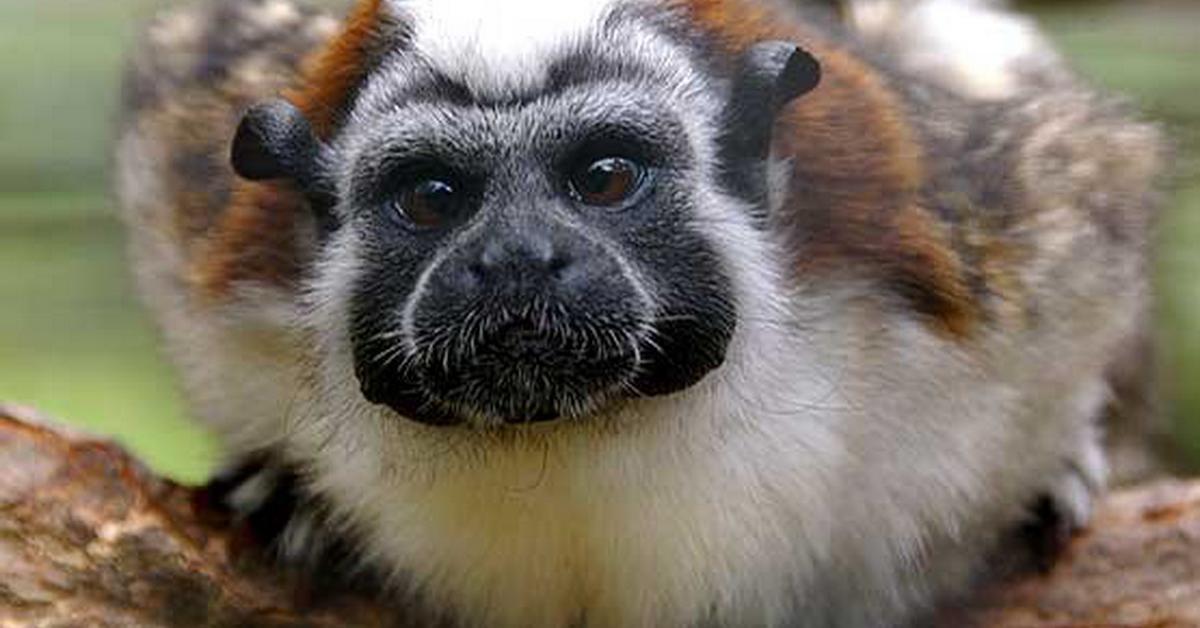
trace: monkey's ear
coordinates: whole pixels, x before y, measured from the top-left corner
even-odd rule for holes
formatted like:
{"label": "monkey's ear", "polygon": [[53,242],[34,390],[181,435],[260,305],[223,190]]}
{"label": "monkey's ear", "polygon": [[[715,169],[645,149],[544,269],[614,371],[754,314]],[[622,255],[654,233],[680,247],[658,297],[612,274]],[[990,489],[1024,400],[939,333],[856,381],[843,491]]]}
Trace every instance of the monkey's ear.
{"label": "monkey's ear", "polygon": [[237,130],[231,152],[232,166],[237,174],[249,180],[291,179],[307,190],[311,189],[319,179],[319,159],[322,148],[307,119],[295,106],[285,100],[272,100],[253,106],[244,116]]}
{"label": "monkey's ear", "polygon": [[338,221],[332,209],[337,201],[323,169],[322,156],[326,148],[316,136],[302,112],[286,100],[273,100],[253,106],[244,116],[237,130],[231,152],[232,167],[238,175],[252,181],[284,179],[294,182],[306,196],[315,215],[320,233],[329,233],[337,228]]}
{"label": "monkey's ear", "polygon": [[809,52],[794,44],[782,41],[768,41],[756,44],[744,53],[739,80],[735,89],[740,96],[770,107],[772,111],[762,113],[777,114],[781,108],[796,98],[808,93],[817,87],[821,78],[821,65]]}
{"label": "monkey's ear", "polygon": [[729,178],[728,183],[735,191],[757,202],[765,197],[765,161],[769,155],[772,134],[777,116],[786,105],[816,88],[821,81],[821,65],[811,54],[795,44],[783,41],[767,41],[756,44],[743,53],[738,74],[735,78],[725,117],[726,128],[721,145],[721,155]]}
{"label": "monkey's ear", "polygon": [[735,80],[729,105],[728,116],[730,148],[744,158],[765,158],[769,150],[770,137],[777,115],[790,102],[816,88],[821,80],[821,65],[811,54],[794,44],[782,41],[768,41],[756,44],[743,54],[739,74]]}

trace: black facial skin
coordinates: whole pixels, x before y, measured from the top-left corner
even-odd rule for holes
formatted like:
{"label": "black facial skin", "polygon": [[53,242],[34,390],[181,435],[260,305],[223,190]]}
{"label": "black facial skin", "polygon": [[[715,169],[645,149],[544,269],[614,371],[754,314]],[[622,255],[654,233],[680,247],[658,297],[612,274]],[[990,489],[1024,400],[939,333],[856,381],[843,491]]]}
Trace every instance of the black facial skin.
{"label": "black facial skin", "polygon": [[[568,83],[547,92],[500,103],[470,102],[465,89],[439,76],[397,91],[395,107],[356,118],[365,122],[345,133],[372,134],[357,157],[333,228],[355,230],[360,267],[350,306],[350,331],[356,371],[365,398],[429,425],[529,423],[586,416],[617,399],[669,394],[690,387],[720,365],[737,323],[730,279],[696,215],[694,154],[672,109],[620,75],[606,84]],[[772,43],[750,51],[735,85],[726,122],[732,130],[722,152],[731,192],[747,197],[761,185],[772,119],[782,105],[815,85],[814,62],[791,45]],[[318,200],[327,199],[329,149],[315,141],[302,118],[284,103],[259,106],[247,116],[234,147],[234,167],[247,178],[290,177]]]}
{"label": "black facial skin", "polygon": [[[592,106],[590,89],[574,88],[535,104],[498,109],[441,104],[454,115],[439,116],[436,130],[424,127],[423,117],[433,106],[413,107],[377,124],[389,130],[356,167],[354,228],[362,235],[364,267],[352,307],[352,337],[360,382],[367,399],[389,405],[403,415],[426,423],[457,423],[470,416],[488,422],[524,423],[583,416],[614,398],[667,393],[689,386],[720,364],[736,320],[728,281],[710,244],[694,227],[686,180],[694,164],[677,121],[651,103],[624,98],[622,106]],[[453,189],[459,198],[451,202],[414,195],[414,190]],[[402,355],[397,334],[407,333],[414,351]],[[429,220],[429,206],[446,207],[445,220]],[[396,199],[417,198],[417,219]],[[410,330],[404,330],[404,309],[410,310]]]}

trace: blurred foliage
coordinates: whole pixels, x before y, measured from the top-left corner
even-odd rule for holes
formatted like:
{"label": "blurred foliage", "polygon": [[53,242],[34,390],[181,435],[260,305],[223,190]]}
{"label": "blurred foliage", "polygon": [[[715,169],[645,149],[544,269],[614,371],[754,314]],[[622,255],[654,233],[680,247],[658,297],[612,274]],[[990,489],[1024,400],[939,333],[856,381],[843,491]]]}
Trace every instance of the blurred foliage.
{"label": "blurred foliage", "polygon": [[[209,471],[216,451],[213,439],[186,420],[174,378],[158,352],[152,327],[136,302],[124,264],[121,231],[109,192],[109,156],[121,59],[141,20],[152,12],[159,0],[3,0],[0,4],[0,164],[0,342],[0,399],[30,403],[92,429],[119,437],[157,468],[185,479],[198,480]],[[1200,464],[1200,388],[1191,385],[1200,375],[1200,333],[1192,322],[1200,313],[1200,201],[1200,77],[1194,62],[1200,58],[1200,3],[1183,0],[1136,0],[1108,2],[1058,0],[1027,3],[1084,74],[1135,99],[1150,118],[1164,122],[1180,153],[1178,190],[1163,229],[1160,280],[1166,383],[1181,443]]]}
{"label": "blurred foliage", "polygon": [[109,156],[123,56],[141,21],[154,10],[154,0],[3,0],[0,4],[0,112],[0,290],[0,399],[32,404],[98,432],[115,435],[158,468],[184,479],[198,480],[208,473],[216,452],[214,440],[185,418],[175,381],[158,352],[155,335],[132,290],[124,258],[122,235],[109,189]]}

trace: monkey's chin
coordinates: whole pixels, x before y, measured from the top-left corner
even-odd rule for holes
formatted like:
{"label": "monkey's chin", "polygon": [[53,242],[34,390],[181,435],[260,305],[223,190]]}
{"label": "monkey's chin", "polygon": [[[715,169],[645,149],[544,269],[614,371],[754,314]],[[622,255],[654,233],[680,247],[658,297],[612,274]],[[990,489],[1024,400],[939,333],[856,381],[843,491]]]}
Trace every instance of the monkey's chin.
{"label": "monkey's chin", "polygon": [[387,407],[404,419],[430,426],[441,427],[453,426],[465,424],[468,420],[466,416],[445,407],[418,391],[392,394],[384,398],[364,392],[368,401]]}
{"label": "monkey's chin", "polygon": [[440,427],[456,426],[488,428],[516,427],[576,419],[585,421],[589,412],[581,408],[598,409],[603,405],[590,399],[572,404],[575,409],[564,409],[556,401],[548,400],[541,403],[531,400],[522,400],[518,402],[506,397],[488,398],[476,398],[469,404],[456,400],[435,400],[423,395],[405,395],[382,403],[405,419],[426,425]]}
{"label": "monkey's chin", "polygon": [[402,379],[388,380],[383,386],[377,377],[362,387],[362,393],[368,401],[388,407],[405,419],[431,426],[458,426],[484,428],[504,428],[564,421],[585,421],[619,398],[627,383],[633,379],[637,363],[636,353],[610,355],[597,359],[576,361],[567,368],[549,368],[520,361],[489,361],[447,370],[443,366]]}

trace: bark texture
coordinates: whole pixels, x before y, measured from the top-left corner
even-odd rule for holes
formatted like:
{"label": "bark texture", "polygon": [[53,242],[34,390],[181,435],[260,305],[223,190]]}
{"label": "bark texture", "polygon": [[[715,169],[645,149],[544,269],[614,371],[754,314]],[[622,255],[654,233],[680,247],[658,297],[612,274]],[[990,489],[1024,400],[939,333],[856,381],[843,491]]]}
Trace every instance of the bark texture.
{"label": "bark texture", "polygon": [[[315,600],[241,542],[235,526],[200,515],[193,505],[195,492],[155,476],[116,445],[54,425],[25,409],[0,405],[0,626],[385,626],[405,623],[366,599],[343,595]],[[1164,481],[1111,495],[1101,506],[1092,530],[1073,541],[1062,561],[1050,573],[994,584],[962,608],[944,614],[940,626],[1092,628],[1106,626],[1169,628],[1200,625],[1200,482]]]}

